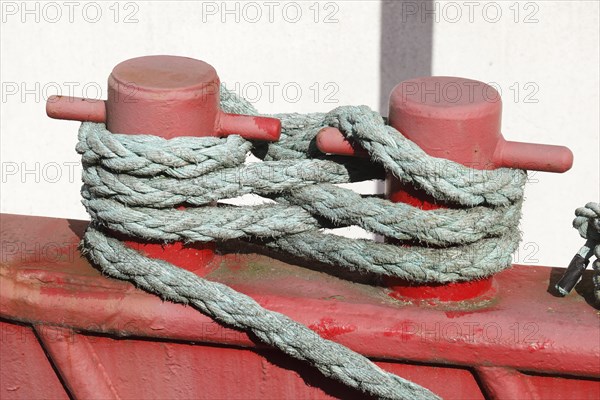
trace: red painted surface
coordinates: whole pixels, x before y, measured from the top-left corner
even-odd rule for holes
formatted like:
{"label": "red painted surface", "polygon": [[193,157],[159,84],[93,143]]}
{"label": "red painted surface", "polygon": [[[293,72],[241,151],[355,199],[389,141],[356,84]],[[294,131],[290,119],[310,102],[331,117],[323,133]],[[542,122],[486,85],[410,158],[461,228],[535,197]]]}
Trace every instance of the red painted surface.
{"label": "red painted surface", "polygon": [[[279,119],[225,113],[220,108],[220,80],[214,68],[205,62],[189,58],[170,56],[145,56],[124,61],[114,68],[108,80],[108,98],[106,102],[59,96],[49,98],[46,105],[47,115],[53,118],[85,121],[106,122],[108,131],[125,134],[153,134],[169,139],[180,136],[223,136],[238,134],[250,140],[277,141],[280,135],[281,123]],[[201,275],[211,271],[205,268],[214,255],[215,243],[199,243],[189,244],[178,243],[160,244],[129,238],[125,243],[150,257],[159,258]]]}
{"label": "red painted surface", "polygon": [[[129,241],[130,245],[153,257],[162,258],[250,295],[265,307],[283,313],[308,326],[326,339],[335,340],[374,359],[384,368],[416,382],[447,398],[600,398],[600,343],[589,339],[600,336],[597,313],[586,303],[589,287],[560,300],[545,292],[557,270],[519,266],[497,275],[496,279],[439,287],[415,287],[405,284],[397,291],[355,283],[250,252],[214,254],[214,243],[207,246],[161,245]],[[328,380],[306,366],[263,347],[245,334],[219,325],[192,308],[166,302],[134,288],[131,284],[102,277],[75,249],[87,223],[81,221],[2,215],[2,257],[0,268],[0,315],[4,329],[28,332],[35,339],[26,351],[12,353],[13,364],[1,360],[0,394],[15,392],[15,381],[35,370],[37,379],[23,379],[18,398],[37,398],[36,383],[43,382],[46,398],[158,398],[352,398],[360,396],[336,382]],[[150,133],[167,137],[241,134],[249,139],[276,140],[279,134],[279,120],[226,114],[218,109],[218,78],[213,68],[198,60],[162,56],[133,59],[118,65],[109,78],[109,97],[106,103],[66,98],[51,98],[47,104],[48,115],[58,118],[106,122],[111,131],[129,134]],[[528,146],[504,140],[500,133],[500,103],[489,99],[490,92],[466,99],[453,99],[453,78],[438,78],[443,99],[435,98],[435,80],[413,80],[393,93],[389,120],[405,134],[404,123],[416,141],[430,154],[486,169],[502,166],[558,171],[568,169],[573,157],[565,148]],[[404,201],[429,209],[441,206],[415,189],[399,186],[390,180],[392,201]],[[318,146],[336,145],[336,136],[319,134]],[[346,152],[354,154],[362,150],[346,142]],[[479,86],[473,81],[457,80],[471,89]],[[434,89],[426,88],[427,82],[434,82]]]}
{"label": "red painted surface", "polygon": [[75,120],[82,121],[99,122],[106,122],[106,110],[105,101],[56,95],[49,97],[46,106],[46,111],[48,116],[55,119]]}
{"label": "red painted surface", "polygon": [[22,400],[45,399],[68,400],[68,396],[61,383],[37,338],[32,328],[26,325],[0,319],[0,398],[4,400]]}
{"label": "red painted surface", "polygon": [[389,279],[387,283],[393,290],[389,295],[400,300],[404,298],[417,299],[428,301],[446,301],[450,302],[467,300],[468,299],[479,298],[479,300],[492,299],[495,294],[493,279],[485,279],[474,281],[462,282],[446,284],[432,284],[424,285],[402,281],[402,285],[397,284],[398,281]]}
{"label": "red painted surface", "polygon": [[86,336],[78,335],[71,329],[54,326],[34,326],[40,342],[52,360],[70,394],[76,399],[111,399],[120,397],[106,368],[99,358],[91,341]]}
{"label": "red painted surface", "polygon": [[[571,168],[573,160],[572,152],[566,147],[505,141],[501,133],[501,97],[494,88],[481,82],[462,78],[448,77],[426,77],[404,81],[395,87],[390,95],[389,123],[406,137],[417,144],[429,155],[454,161],[473,168],[486,170],[507,167],[553,172],[564,172]],[[433,299],[445,301],[454,301],[488,295],[492,285],[492,278],[462,283],[416,285],[406,281],[390,278],[386,283],[394,289],[393,296],[417,299]],[[402,182],[389,174],[386,180],[386,194],[388,199],[394,202],[402,202],[427,210],[443,207],[457,207],[452,204],[442,204],[426,193]],[[322,152],[353,156],[366,156],[366,152],[359,145],[349,142],[336,128],[325,128],[317,135],[317,145]]]}
{"label": "red painted surface", "polygon": [[323,318],[317,323],[310,324],[309,328],[318,333],[322,337],[328,339],[333,339],[337,336],[345,334],[356,330],[356,326],[352,325],[346,325],[337,323],[333,318],[327,317],[328,318]]}
{"label": "red painted surface", "polygon": [[483,383],[484,390],[490,399],[511,399],[515,398],[532,399],[540,399],[537,389],[530,380],[524,378],[522,373],[513,369],[493,366],[480,366],[475,369]]}
{"label": "red painted surface", "polygon": [[219,96],[220,80],[214,68],[205,62],[189,58],[172,56],[145,56],[124,61],[114,68],[108,80],[108,101],[84,99],[64,96],[52,96],[47,100],[46,109],[47,115],[52,118],[82,121],[105,122],[110,132],[129,134],[148,134],[157,135],[168,139],[180,136],[226,136],[232,134],[238,134],[248,139],[255,140],[277,141],[280,135],[281,125],[279,119],[225,113],[219,109],[220,94]]}
{"label": "red painted surface", "polygon": [[[587,303],[592,297],[591,287],[579,286],[566,298],[555,298],[546,291],[565,270],[520,265],[496,275],[495,284],[496,295],[491,299],[466,300],[452,303],[399,301],[389,297],[389,289],[346,281],[327,274],[253,253],[223,252],[212,260],[208,279],[225,283],[255,298],[263,306],[290,316],[330,339],[343,344],[377,361],[382,367],[425,386],[447,399],[480,398],[513,398],[505,394],[519,393],[519,398],[594,399],[600,397],[600,329],[598,312]],[[38,382],[49,380],[44,397],[60,398],[64,391],[83,393],[96,385],[116,391],[112,398],[349,398],[358,396],[306,367],[264,347],[243,333],[219,325],[192,308],[162,301],[157,297],[138,290],[128,283],[105,278],[74,250],[87,222],[47,218],[2,215],[2,255],[0,271],[0,315],[11,333],[16,320],[25,325],[35,324],[40,344],[48,354],[65,386],[51,386],[59,378],[42,374],[20,385],[25,390],[33,390]],[[29,377],[43,366],[43,352],[19,351],[18,362],[6,363],[2,357],[0,393],[8,392],[17,376]]]}
{"label": "red painted surface", "polygon": [[[506,167],[551,172],[565,172],[571,168],[573,161],[573,154],[567,147],[507,141],[501,135],[501,97],[494,88],[482,82],[463,78],[451,77],[423,77],[402,82],[395,87],[390,96],[389,124],[398,130],[406,137],[417,144],[431,156],[449,159],[470,167],[480,169],[491,169]],[[349,142],[336,128],[324,128],[317,137],[317,145],[323,152],[352,156],[363,156],[367,153],[357,144]]]}

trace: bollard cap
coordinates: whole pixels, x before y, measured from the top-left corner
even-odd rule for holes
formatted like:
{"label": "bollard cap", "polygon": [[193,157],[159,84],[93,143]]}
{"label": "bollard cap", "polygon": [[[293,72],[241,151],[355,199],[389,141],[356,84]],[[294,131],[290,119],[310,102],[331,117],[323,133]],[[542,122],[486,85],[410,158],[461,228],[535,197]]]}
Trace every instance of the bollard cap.
{"label": "bollard cap", "polygon": [[191,58],[165,55],[157,55],[155,56],[146,56],[130,59],[122,62],[115,66],[109,78],[109,87],[118,90],[115,86],[120,85],[125,89],[129,88],[130,92],[126,94],[131,99],[143,98],[161,100],[167,98],[175,98],[184,96],[197,95],[198,91],[213,86],[209,93],[218,93],[220,81],[216,71],[211,65],[205,62]]}
{"label": "bollard cap", "polygon": [[403,81],[394,88],[390,96],[389,123],[406,137],[416,143],[431,156],[449,159],[477,169],[491,169],[496,167],[493,162],[493,154],[500,139],[502,104],[500,96],[496,90],[483,82],[462,78],[441,76],[443,77],[424,77]]}
{"label": "bollard cap", "polygon": [[108,80],[108,98],[106,102],[60,96],[54,96],[49,99],[46,106],[47,114],[53,118],[99,122],[106,122],[107,127],[111,132],[128,134],[151,134],[169,138],[180,136],[224,136],[232,134],[238,134],[250,140],[259,140],[274,141],[279,139],[281,128],[281,122],[275,118],[230,114],[220,111],[220,80],[214,68],[205,62],[191,58],[165,55],[157,55],[134,58],[118,64],[113,70]]}
{"label": "bollard cap", "polygon": [[467,121],[489,115],[497,119],[496,123],[498,127],[501,116],[502,104],[501,97],[497,90],[491,86],[482,82],[470,79],[444,76],[437,77],[424,77],[403,81],[394,88],[390,96],[390,124],[395,125],[391,122],[397,115],[397,111],[409,115],[420,116],[431,119],[437,119]]}
{"label": "bollard cap", "polygon": [[[475,80],[453,77],[423,77],[405,81],[397,85],[393,90],[390,97],[389,124],[418,145],[431,156],[448,159],[476,169],[491,169],[505,167],[552,172],[564,172],[571,168],[573,161],[573,154],[567,147],[559,146],[505,141],[501,133],[502,102],[498,91],[489,85]],[[317,146],[323,152],[342,155],[365,156],[364,150],[357,145],[346,140],[336,128],[325,128],[317,136]]]}

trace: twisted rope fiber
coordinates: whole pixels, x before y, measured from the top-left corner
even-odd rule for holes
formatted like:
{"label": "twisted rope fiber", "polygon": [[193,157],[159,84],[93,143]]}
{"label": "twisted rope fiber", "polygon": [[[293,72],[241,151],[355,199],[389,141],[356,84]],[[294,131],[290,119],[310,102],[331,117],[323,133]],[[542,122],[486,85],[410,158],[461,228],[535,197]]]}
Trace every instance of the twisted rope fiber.
{"label": "twisted rope fiber", "polygon": [[600,203],[589,202],[584,207],[576,208],[575,213],[576,217],[573,221],[573,226],[579,233],[582,238],[587,239],[586,244],[582,250],[584,257],[593,255],[596,258],[592,265],[592,267],[595,272],[593,279],[595,297],[600,303]]}
{"label": "twisted rope fiber", "polygon": [[[526,175],[524,171],[503,169],[492,171],[473,170],[447,160],[432,158],[385,123],[379,115],[364,107],[339,107],[329,113],[274,115],[282,121],[282,136],[279,142],[268,144],[253,144],[235,135],[225,139],[184,137],[168,140],[153,136],[111,134],[102,124],[84,123],[80,129],[77,151],[83,156],[83,202],[93,221],[82,242],[84,253],[107,275],[135,282],[139,287],[169,300],[191,304],[220,322],[252,332],[263,341],[298,359],[308,361],[324,374],[366,393],[382,398],[437,398],[434,394],[421,387],[382,370],[363,357],[340,345],[323,339],[309,329],[280,314],[263,309],[251,299],[223,285],[207,281],[160,260],[148,259],[102,232],[107,228],[132,236],[163,241],[217,241],[238,238],[261,239],[271,248],[355,270],[399,277],[416,281],[450,282],[484,277],[508,267],[520,236],[517,229]],[[373,197],[364,197],[334,184],[355,182],[384,177],[384,169],[440,199],[469,206],[470,210],[448,209],[427,211]],[[348,137],[360,143],[383,169],[367,160],[323,156],[315,149],[314,137],[323,126],[336,126]],[[445,248],[401,247],[363,240],[354,240],[323,233],[321,228],[355,225],[386,236]],[[212,202],[251,193],[272,199],[276,204],[248,207],[213,207]],[[221,105],[225,112],[258,114],[248,102],[223,89]],[[256,164],[243,164],[249,150],[264,161]],[[173,210],[181,202],[202,207]]]}
{"label": "twisted rope fiber", "polygon": [[205,280],[188,271],[181,269],[161,260],[147,258],[91,226],[84,235],[83,246],[88,257],[108,275],[118,279],[133,281],[138,287],[160,296],[164,299],[185,304],[190,304],[216,320],[236,328],[251,332],[264,343],[272,346],[297,359],[308,362],[319,370],[325,376],[336,379],[349,386],[384,399],[438,399],[436,395],[418,385],[382,370],[363,356],[337,343],[323,339],[315,332],[281,314],[263,308],[251,298],[222,284]]}
{"label": "twisted rope fiber", "polygon": [[[304,117],[297,114],[277,115],[283,120],[284,132],[281,142],[270,144],[262,158],[267,162],[217,169],[223,153],[216,144],[219,140],[226,145],[235,140],[210,138],[205,149],[201,146],[205,138],[184,138],[169,141],[153,137],[151,148],[143,148],[144,136],[112,135],[100,124],[82,124],[78,148],[84,159],[84,203],[91,215],[113,230],[150,239],[196,241],[223,240],[251,235],[258,238],[281,238],[268,242],[269,247],[293,252],[300,256],[350,268],[397,276],[417,281],[436,281],[443,282],[472,279],[489,275],[510,265],[510,257],[519,236],[517,230],[525,172],[510,170],[482,171],[470,169],[449,161],[427,157],[421,149],[384,124],[380,116],[363,107],[343,107],[326,114],[314,114]],[[348,136],[353,136],[390,170],[445,200],[461,200],[467,205],[486,205],[468,210],[447,210],[431,213],[373,198],[361,198],[354,192],[331,185],[372,179],[377,170],[360,161],[309,158],[316,132],[327,123],[340,126]],[[411,239],[436,246],[469,245],[482,240],[489,245],[466,246],[460,249],[473,261],[465,269],[464,258],[428,251],[415,254],[415,249],[337,239],[334,243],[331,237],[314,229],[316,221],[313,215],[337,225],[358,225],[370,231],[402,240]],[[250,193],[271,197],[281,195],[286,204],[298,206],[290,209],[290,224],[273,217],[262,219],[260,230],[252,213],[265,214],[259,209],[226,208],[218,212],[162,210],[161,219],[153,209],[169,207],[179,204],[205,205],[217,200]],[[160,165],[142,164],[143,170],[164,171],[159,175],[138,176],[143,172],[133,170],[126,162],[130,157],[136,165],[147,154],[152,155],[154,163],[167,159]],[[243,161],[239,151],[230,157],[222,157],[222,166]],[[238,99],[233,108],[222,107],[227,111],[253,111]],[[332,245],[346,247],[347,251],[332,252]],[[188,146],[198,150],[200,156],[191,155]],[[396,162],[387,152],[396,154],[402,161]],[[363,249],[373,249],[374,255],[364,253]],[[450,248],[451,255],[457,254],[457,248]],[[359,122],[366,113],[368,122]],[[431,177],[421,185],[424,176]],[[435,256],[420,260],[431,253]],[[183,180],[172,176],[187,176]],[[441,196],[443,189],[450,194]]]}

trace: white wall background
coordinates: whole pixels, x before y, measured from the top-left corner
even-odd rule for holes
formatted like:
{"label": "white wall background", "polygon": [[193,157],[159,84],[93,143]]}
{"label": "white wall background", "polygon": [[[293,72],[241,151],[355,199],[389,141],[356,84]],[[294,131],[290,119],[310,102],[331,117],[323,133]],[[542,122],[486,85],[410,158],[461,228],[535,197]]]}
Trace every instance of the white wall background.
{"label": "white wall background", "polygon": [[[595,1],[461,2],[400,1],[384,6],[386,25],[382,25],[382,4],[378,1],[319,1],[229,2],[140,1],[122,2],[3,2],[0,47],[2,88],[0,150],[2,170],[1,212],[8,213],[87,219],[79,200],[79,159],[74,150],[78,123],[52,120],[45,116],[45,99],[53,94],[106,98],[106,80],[113,66],[126,59],[147,54],[175,54],[201,59],[211,63],[228,86],[254,99],[256,106],[263,112],[324,111],[343,104],[365,104],[378,109],[388,95],[379,91],[390,76],[410,77],[428,69],[435,75],[456,75],[496,83],[502,92],[504,104],[503,133],[510,140],[569,145],[575,155],[574,169],[563,175],[536,173],[527,188],[522,226],[523,243],[514,261],[528,264],[565,265],[583,242],[571,227],[574,208],[599,199],[599,3]],[[430,38],[420,38],[420,23],[432,26]],[[413,63],[419,58],[432,61],[427,67]],[[380,49],[382,26],[387,35],[384,48]],[[395,17],[390,20],[387,10],[395,9]]]}

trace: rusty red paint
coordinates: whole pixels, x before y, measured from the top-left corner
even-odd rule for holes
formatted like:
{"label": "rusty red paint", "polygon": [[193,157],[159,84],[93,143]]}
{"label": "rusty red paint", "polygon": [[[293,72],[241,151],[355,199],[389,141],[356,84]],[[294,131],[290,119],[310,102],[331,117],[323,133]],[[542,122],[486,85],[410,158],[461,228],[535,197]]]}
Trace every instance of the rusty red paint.
{"label": "rusty red paint", "polygon": [[328,339],[332,339],[340,335],[356,330],[356,327],[352,325],[341,325],[332,318],[328,317],[326,318],[321,318],[319,323],[314,323],[309,325],[309,328],[313,330],[318,333],[322,337]]}
{"label": "rusty red paint", "polygon": [[491,306],[484,308],[486,309],[480,309],[472,311],[466,310],[450,310],[445,312],[446,316],[451,319],[453,318],[457,318],[469,315],[476,312],[480,313],[492,311],[494,310],[492,299],[493,301],[493,297],[489,298]]}
{"label": "rusty red paint", "polygon": [[390,296],[400,300],[407,298],[410,299],[421,299],[428,302],[428,304],[435,304],[436,301],[441,301],[450,302],[478,298],[480,301],[493,298],[495,292],[492,279],[484,279],[473,281],[444,284],[434,284],[424,285],[396,279],[387,279],[388,286],[393,287],[394,290],[390,293]]}
{"label": "rusty red paint", "polygon": [[387,337],[399,337],[402,341],[406,341],[412,339],[412,336],[417,332],[407,328],[416,324],[416,322],[411,320],[405,320],[395,324],[384,332],[383,331],[383,335]]}
{"label": "rusty red paint", "polygon": [[[470,300],[430,305],[420,302],[392,300],[385,288],[364,286],[257,254],[218,254],[210,264],[215,267],[206,278],[225,283],[253,297],[262,305],[321,331],[336,341],[377,360],[385,368],[424,385],[448,399],[488,397],[483,379],[470,371],[489,366],[526,372],[516,376],[519,381],[531,382],[542,398],[596,398],[600,392],[600,343],[589,339],[599,335],[598,315],[578,292],[590,295],[582,287],[565,298],[555,298],[546,291],[553,276],[559,276],[562,270],[518,265],[497,275],[495,282],[498,293],[491,301]],[[244,333],[222,327],[192,308],[161,301],[155,296],[141,292],[128,283],[105,278],[79,256],[69,262],[50,262],[44,267],[36,262],[34,266],[14,253],[0,268],[0,315],[6,320],[19,320],[42,329],[47,325],[57,325],[87,333],[86,337],[120,395],[126,398],[148,394],[131,382],[153,382],[150,386],[156,397],[169,398],[185,396],[176,394],[179,387],[189,397],[199,397],[203,393],[224,394],[218,391],[242,381],[234,397],[261,397],[265,393],[288,397],[353,397],[333,383],[312,374],[298,363],[287,364],[282,358],[267,351]],[[49,241],[75,241],[88,223],[48,218],[2,215],[2,239],[28,244]],[[189,382],[184,370],[199,376]],[[40,270],[55,277],[37,278]],[[445,379],[454,379],[454,385],[443,385]],[[308,381],[307,387],[297,373]],[[263,376],[263,368],[267,368],[268,376]]]}

